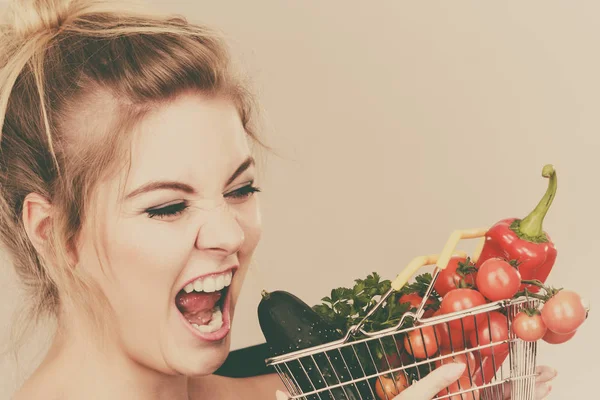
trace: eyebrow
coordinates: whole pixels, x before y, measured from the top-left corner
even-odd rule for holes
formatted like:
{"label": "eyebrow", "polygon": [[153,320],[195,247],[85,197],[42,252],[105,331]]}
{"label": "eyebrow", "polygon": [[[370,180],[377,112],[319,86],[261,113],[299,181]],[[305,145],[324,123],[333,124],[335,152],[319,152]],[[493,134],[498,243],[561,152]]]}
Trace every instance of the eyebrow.
{"label": "eyebrow", "polygon": [[[129,193],[124,199],[127,200],[142,194],[158,190],[174,190],[183,192],[189,194],[196,194],[196,190],[191,186],[185,183],[176,181],[154,181],[145,184]],[[227,181],[226,186],[230,184],[251,166],[255,164],[255,159],[250,155],[246,160],[245,159]]]}

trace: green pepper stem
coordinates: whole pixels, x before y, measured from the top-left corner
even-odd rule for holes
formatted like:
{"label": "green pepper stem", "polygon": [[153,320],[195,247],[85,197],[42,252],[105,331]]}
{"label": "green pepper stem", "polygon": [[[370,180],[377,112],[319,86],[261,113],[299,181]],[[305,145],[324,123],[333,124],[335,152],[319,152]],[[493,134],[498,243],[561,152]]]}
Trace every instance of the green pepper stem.
{"label": "green pepper stem", "polygon": [[521,233],[529,237],[537,237],[544,235],[543,226],[542,226],[544,218],[548,211],[552,203],[556,193],[557,187],[557,181],[556,172],[552,165],[545,165],[542,171],[542,176],[549,179],[548,187],[543,197],[533,211],[523,219],[521,220],[519,228]]}
{"label": "green pepper stem", "polygon": [[546,288],[541,281],[537,280],[523,280],[521,281],[523,284],[527,284],[536,286],[543,289],[547,289]]}
{"label": "green pepper stem", "polygon": [[262,290],[261,294],[264,299],[268,299],[268,298],[270,295],[270,293],[265,290]]}
{"label": "green pepper stem", "polygon": [[526,288],[524,291],[521,291],[515,294],[514,298],[517,298],[522,296],[526,296],[531,298],[535,298],[544,301],[544,302],[548,300],[548,296],[544,295],[541,295],[534,293],[529,292]]}

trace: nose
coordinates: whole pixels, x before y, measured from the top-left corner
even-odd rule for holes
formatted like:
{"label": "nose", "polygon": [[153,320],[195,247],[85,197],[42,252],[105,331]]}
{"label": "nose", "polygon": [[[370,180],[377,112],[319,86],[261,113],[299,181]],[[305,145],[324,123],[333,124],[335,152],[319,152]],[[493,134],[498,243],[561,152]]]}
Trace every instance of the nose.
{"label": "nose", "polygon": [[211,210],[210,214],[199,229],[196,241],[196,247],[201,250],[209,250],[223,253],[226,255],[236,253],[240,248],[245,239],[243,230],[235,213],[231,211],[227,203],[225,203]]}

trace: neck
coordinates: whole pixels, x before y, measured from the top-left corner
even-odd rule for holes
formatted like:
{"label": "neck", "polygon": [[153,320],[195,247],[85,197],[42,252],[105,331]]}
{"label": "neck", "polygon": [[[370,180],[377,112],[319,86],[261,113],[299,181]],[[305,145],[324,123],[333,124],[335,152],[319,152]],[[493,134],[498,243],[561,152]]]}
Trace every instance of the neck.
{"label": "neck", "polygon": [[91,338],[97,337],[80,324],[65,325],[59,323],[59,329],[49,350],[37,373],[45,376],[47,381],[55,383],[61,382],[61,398],[69,399],[74,398],[128,400],[188,400],[188,378],[181,375],[173,375],[152,369],[137,362],[126,354],[119,346],[114,336],[110,335],[101,344]]}

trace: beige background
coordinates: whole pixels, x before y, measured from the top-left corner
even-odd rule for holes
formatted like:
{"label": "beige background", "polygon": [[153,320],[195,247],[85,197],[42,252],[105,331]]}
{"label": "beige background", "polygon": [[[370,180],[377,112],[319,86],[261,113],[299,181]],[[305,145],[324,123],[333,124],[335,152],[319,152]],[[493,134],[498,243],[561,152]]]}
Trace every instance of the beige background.
{"label": "beige background", "polygon": [[[201,2],[156,0],[155,5],[219,27],[230,35],[234,48],[254,80],[267,114],[266,139],[283,157],[271,157],[263,175],[265,233],[254,270],[250,273],[236,315],[232,341],[235,348],[263,341],[255,314],[261,288],[290,290],[312,305],[336,286],[346,285],[374,270],[392,279],[413,256],[439,251],[452,229],[490,225],[501,218],[525,216],[545,190],[546,181],[539,176],[544,163],[553,163],[558,170],[559,191],[545,226],[559,247],[559,257],[549,282],[576,290],[594,305],[600,303],[598,294],[600,234],[599,230],[600,72],[600,5],[597,1],[447,2],[272,0]],[[560,369],[551,398],[593,398],[599,372],[597,342],[600,317],[593,308],[590,318],[573,341],[557,348],[541,343],[538,360]],[[6,322],[19,300],[6,267],[0,280],[0,318]],[[0,398],[8,397],[18,380],[13,364],[6,360],[0,366]]]}

